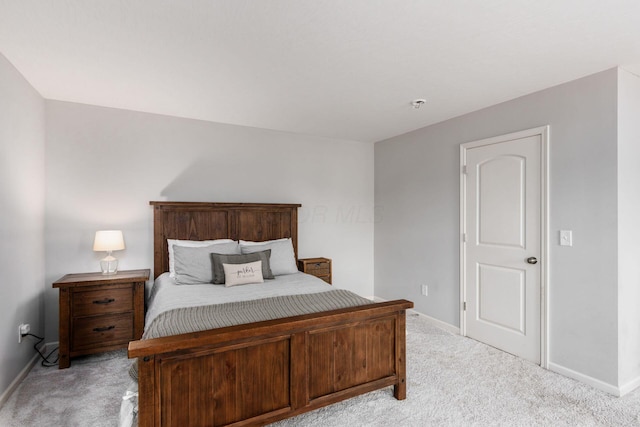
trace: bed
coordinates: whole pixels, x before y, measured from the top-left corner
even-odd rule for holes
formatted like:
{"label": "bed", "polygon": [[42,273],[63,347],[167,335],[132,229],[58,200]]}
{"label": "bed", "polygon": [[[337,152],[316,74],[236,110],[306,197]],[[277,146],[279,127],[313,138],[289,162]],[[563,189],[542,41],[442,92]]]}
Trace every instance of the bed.
{"label": "bed", "polygon": [[[406,398],[405,339],[405,311],[414,306],[409,300],[386,301],[320,312],[131,342],[128,349],[128,357],[137,359],[138,373],[138,425],[142,427],[159,426],[236,426],[263,425],[287,418],[377,389],[393,386],[393,394],[399,401]],[[290,238],[297,258],[297,218],[298,204],[249,204],[182,202],[150,202],[154,210],[154,278],[168,271],[168,239],[199,240],[225,239],[259,241]]]}

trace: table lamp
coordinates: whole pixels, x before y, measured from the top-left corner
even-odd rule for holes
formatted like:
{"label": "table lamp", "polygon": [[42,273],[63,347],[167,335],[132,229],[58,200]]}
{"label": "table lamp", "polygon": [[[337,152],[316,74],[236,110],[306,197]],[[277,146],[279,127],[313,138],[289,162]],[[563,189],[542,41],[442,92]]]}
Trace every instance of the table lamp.
{"label": "table lamp", "polygon": [[112,251],[121,250],[125,249],[125,246],[122,231],[118,230],[105,230],[101,231],[96,231],[95,238],[93,247],[93,251],[107,251],[107,256],[100,261],[102,273],[106,275],[114,274],[117,272],[118,260],[112,255]]}

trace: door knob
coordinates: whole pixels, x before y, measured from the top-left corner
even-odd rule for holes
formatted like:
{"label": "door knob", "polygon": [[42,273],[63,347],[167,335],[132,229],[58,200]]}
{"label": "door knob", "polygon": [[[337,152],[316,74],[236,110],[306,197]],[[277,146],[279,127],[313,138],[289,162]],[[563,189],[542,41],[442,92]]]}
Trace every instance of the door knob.
{"label": "door knob", "polygon": [[538,261],[536,257],[530,257],[526,259],[527,263],[532,264],[536,264]]}

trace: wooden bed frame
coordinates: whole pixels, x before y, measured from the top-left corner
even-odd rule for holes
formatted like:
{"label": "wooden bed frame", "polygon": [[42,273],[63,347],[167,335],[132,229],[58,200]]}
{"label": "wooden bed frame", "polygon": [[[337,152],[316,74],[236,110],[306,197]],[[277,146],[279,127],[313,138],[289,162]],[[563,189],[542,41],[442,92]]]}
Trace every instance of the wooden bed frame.
{"label": "wooden bed frame", "polygon": [[[380,388],[394,385],[394,397],[401,400],[406,398],[405,357],[405,310],[414,306],[410,301],[398,300],[350,308],[154,339],[134,341],[129,344],[129,357],[138,359],[139,381],[139,426],[235,426],[264,425]],[[225,238],[261,241],[291,236],[297,254],[297,204],[250,204],[171,202],[149,202],[154,208],[154,278],[168,270],[167,238],[198,240]]]}

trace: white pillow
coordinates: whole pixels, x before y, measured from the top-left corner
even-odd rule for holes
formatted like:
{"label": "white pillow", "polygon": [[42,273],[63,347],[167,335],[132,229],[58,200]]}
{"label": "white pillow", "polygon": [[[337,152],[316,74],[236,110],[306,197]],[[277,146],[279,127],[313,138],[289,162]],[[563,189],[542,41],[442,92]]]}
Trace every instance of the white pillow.
{"label": "white pillow", "polygon": [[175,264],[173,247],[174,245],[190,247],[202,247],[209,246],[213,244],[235,242],[231,239],[221,239],[200,241],[188,240],[167,239],[168,246],[169,260],[169,267],[170,277],[175,278]]}
{"label": "white pillow", "polygon": [[298,272],[291,238],[280,239],[262,242],[252,242],[240,241],[240,247],[243,254],[258,252],[269,249],[271,250],[270,263],[271,270],[274,276],[281,275],[292,274]]}
{"label": "white pillow", "polygon": [[262,260],[257,260],[259,261],[241,264],[232,264],[222,263],[225,275],[225,287],[254,283],[264,283],[262,272]]}
{"label": "white pillow", "polygon": [[275,242],[278,242],[291,240],[291,238],[280,238],[282,239],[277,239],[273,240],[256,242],[255,241],[251,241],[239,240],[239,244],[242,246],[249,246],[262,245]]}
{"label": "white pillow", "polygon": [[[184,285],[208,283],[214,283],[214,278],[213,257],[214,253],[219,254],[237,254],[241,251],[239,245],[235,242],[219,243],[203,247],[187,247],[178,245],[174,245],[174,257],[175,275],[174,279],[177,284]],[[252,259],[248,259],[241,262],[250,262],[262,259],[259,257]]]}

